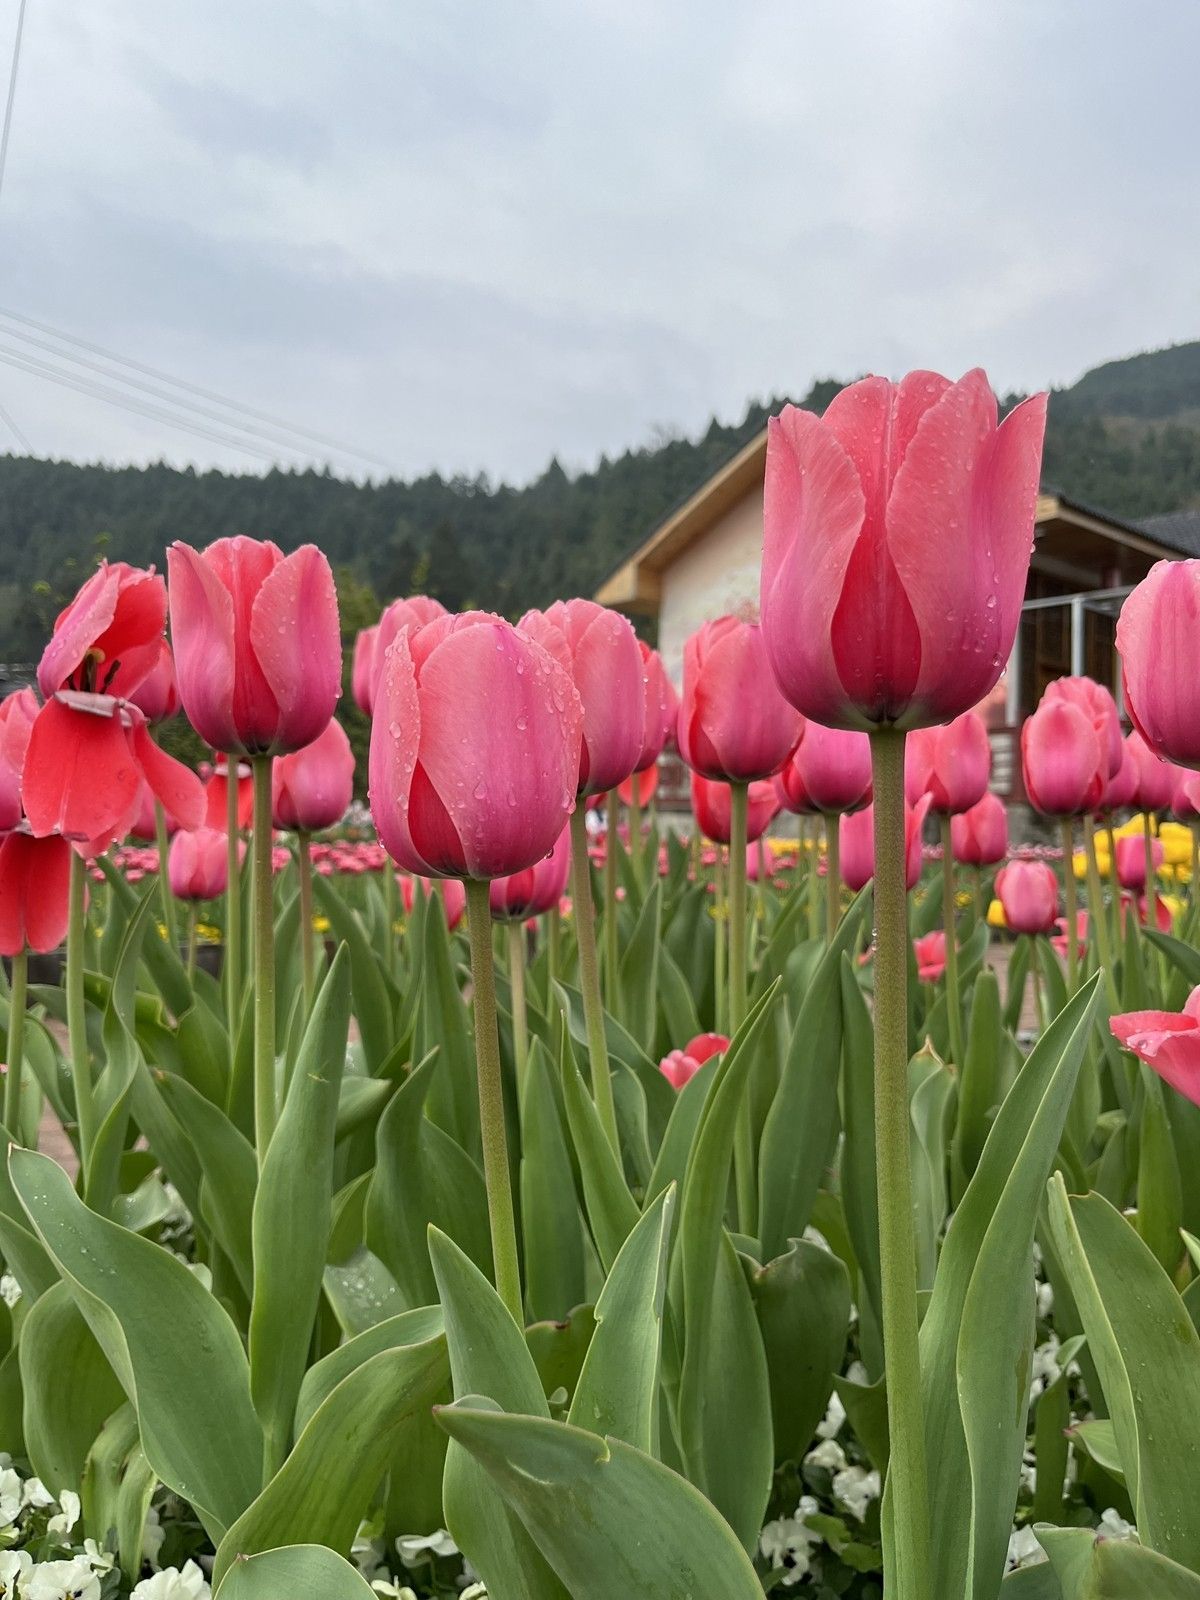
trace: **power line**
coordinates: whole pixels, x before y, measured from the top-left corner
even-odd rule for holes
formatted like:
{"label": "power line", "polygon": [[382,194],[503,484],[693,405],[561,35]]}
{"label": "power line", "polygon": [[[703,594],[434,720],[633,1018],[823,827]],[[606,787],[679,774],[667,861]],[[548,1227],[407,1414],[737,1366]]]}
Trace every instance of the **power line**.
{"label": "power line", "polygon": [[7,409],[0,405],[0,419],[8,428],[26,454],[32,454],[32,449],[29,442]]}

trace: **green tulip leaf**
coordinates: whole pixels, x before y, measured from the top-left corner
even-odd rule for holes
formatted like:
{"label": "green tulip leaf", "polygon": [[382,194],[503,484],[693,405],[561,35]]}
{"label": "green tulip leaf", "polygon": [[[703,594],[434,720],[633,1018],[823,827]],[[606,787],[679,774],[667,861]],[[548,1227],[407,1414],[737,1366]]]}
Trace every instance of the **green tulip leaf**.
{"label": "green tulip leaf", "polygon": [[377,1600],[375,1593],[352,1565],[327,1547],[316,1545],[294,1545],[236,1558],[216,1592],[216,1600],[292,1600]]}
{"label": "green tulip leaf", "polygon": [[123,1392],[106,1357],[76,1305],[67,1284],[59,1282],[36,1300],[25,1317],[18,1346],[24,1403],[23,1430],[33,1471],[56,1496],[64,1489],[78,1490],[88,1454],[107,1417],[123,1403]]}
{"label": "green tulip leaf", "polygon": [[526,1300],[529,1315],[536,1319],[555,1320],[586,1298],[583,1224],[575,1197],[575,1180],[550,1060],[541,1039],[531,1041],[522,1111],[520,1182]]}
{"label": "green tulip leaf", "polygon": [[1060,1528],[1040,1524],[1034,1529],[1060,1585],[1062,1600],[1200,1600],[1200,1577],[1155,1550],[1129,1541],[1096,1538],[1092,1530]]}

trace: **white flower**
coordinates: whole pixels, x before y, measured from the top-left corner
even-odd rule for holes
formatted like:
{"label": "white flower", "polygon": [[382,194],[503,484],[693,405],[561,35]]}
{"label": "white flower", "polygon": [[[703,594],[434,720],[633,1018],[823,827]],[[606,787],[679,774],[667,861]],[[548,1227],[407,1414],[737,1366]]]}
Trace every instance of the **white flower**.
{"label": "white flower", "polygon": [[0,1600],[14,1600],[17,1593],[17,1582],[32,1566],[32,1558],[26,1551],[9,1551],[0,1553]]}
{"label": "white flower", "polygon": [[1048,1319],[1054,1309],[1054,1295],[1052,1285],[1048,1282],[1044,1282],[1037,1285],[1037,1316],[1043,1320]]}
{"label": "white flower", "polygon": [[9,1525],[17,1518],[22,1505],[22,1486],[20,1477],[13,1468],[7,1466],[0,1470],[0,1528]]}
{"label": "white flower", "polygon": [[845,1453],[835,1439],[827,1438],[805,1456],[805,1464],[827,1469],[835,1473],[841,1471],[846,1465]]}
{"label": "white flower", "polygon": [[869,1505],[881,1495],[881,1478],[877,1471],[869,1471],[859,1466],[850,1466],[835,1474],[832,1486],[835,1497],[860,1521],[864,1519]]}
{"label": "white flower", "polygon": [[848,1381],[859,1385],[866,1386],[870,1385],[870,1378],[866,1367],[861,1361],[856,1360],[847,1368],[846,1377]]}
{"label": "white flower", "polygon": [[54,1498],[39,1478],[31,1477],[25,1481],[22,1490],[22,1505],[37,1508],[44,1508],[54,1504]]}
{"label": "white flower", "polygon": [[0,1274],[0,1297],[6,1306],[12,1309],[19,1302],[22,1296],[22,1289],[16,1278],[8,1273]]}
{"label": "white flower", "polygon": [[1038,1541],[1031,1526],[1015,1528],[1009,1540],[1007,1566],[1008,1571],[1040,1564],[1046,1562],[1048,1558]]}
{"label": "white flower", "polygon": [[1032,1359],[1030,1401],[1036,1400],[1044,1390],[1058,1380],[1061,1374],[1057,1356],[1060,1345],[1058,1338],[1052,1335],[1047,1341],[1034,1350]]}
{"label": "white flower", "polygon": [[476,1583],[464,1590],[460,1596],[460,1600],[488,1600],[486,1588],[483,1583]]}
{"label": "white flower", "polygon": [[386,1600],[417,1600],[416,1594],[410,1587],[398,1585],[389,1578],[377,1578],[370,1583],[372,1589]]}
{"label": "white flower", "polygon": [[1020,1471],[1020,1486],[1031,1495],[1036,1493],[1037,1476],[1036,1457],[1032,1451],[1025,1451]]}
{"label": "white flower", "polygon": [[22,1577],[20,1590],[21,1600],[100,1600],[100,1581],[85,1558],[42,1563],[33,1567]]}
{"label": "white flower", "polygon": [[817,1500],[811,1496],[803,1496],[793,1517],[773,1521],[765,1526],[760,1535],[760,1548],[765,1559],[769,1561],[772,1567],[786,1569],[783,1586],[789,1587],[798,1583],[809,1573],[811,1548],[821,1542],[820,1536],[806,1526],[804,1518],[817,1512],[819,1508]]}
{"label": "white flower", "polygon": [[101,1549],[95,1540],[87,1537],[84,1542],[84,1557],[89,1563],[94,1571],[101,1576],[112,1570],[116,1563],[116,1557],[111,1553]]}
{"label": "white flower", "polygon": [[396,1547],[402,1561],[409,1566],[420,1561],[421,1557],[427,1552],[436,1557],[446,1557],[458,1554],[458,1548],[446,1530],[438,1530],[429,1536],[402,1536],[396,1539]]}
{"label": "white flower", "polygon": [[131,1600],[210,1600],[211,1590],[199,1566],[193,1561],[189,1560],[181,1571],[174,1567],[164,1569],[139,1582],[132,1591]]}
{"label": "white flower", "polygon": [[818,1426],[816,1430],[817,1436],[822,1439],[831,1439],[835,1438],[846,1418],[845,1409],[838,1394],[834,1392],[830,1398],[825,1418]]}
{"label": "white flower", "polygon": [[158,1509],[152,1504],[148,1509],[147,1516],[143,1531],[142,1544],[143,1554],[153,1570],[157,1570],[159,1565],[158,1558],[166,1536],[166,1531],[162,1526]]}
{"label": "white flower", "polygon": [[49,1519],[47,1526],[48,1533],[60,1535],[65,1538],[73,1529],[79,1520],[81,1513],[81,1503],[79,1495],[70,1490],[64,1490],[59,1497],[60,1512]]}
{"label": "white flower", "polygon": [[1122,1518],[1111,1506],[1102,1513],[1097,1535],[1106,1539],[1121,1541],[1132,1540],[1136,1541],[1138,1537],[1136,1526]]}

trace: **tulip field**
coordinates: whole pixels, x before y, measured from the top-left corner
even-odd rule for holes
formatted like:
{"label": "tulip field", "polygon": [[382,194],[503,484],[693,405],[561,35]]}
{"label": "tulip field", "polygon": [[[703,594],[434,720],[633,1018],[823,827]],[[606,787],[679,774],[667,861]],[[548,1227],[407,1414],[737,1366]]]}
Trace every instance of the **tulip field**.
{"label": "tulip field", "polygon": [[[166,550],[165,573],[103,562],[57,619],[31,686],[0,703],[0,931],[5,1159],[0,1169],[0,1593],[11,1600],[486,1600],[836,1600],[1200,1600],[1200,723],[1190,658],[1200,651],[1200,562],[1160,563],[1126,601],[1117,632],[1122,689],[1069,677],[1052,682],[1020,733],[1021,826],[990,787],[992,748],[979,710],[1011,655],[1031,554],[1046,397],[1028,399],[1004,418],[979,371],[862,380],[817,415],[788,406],[769,426],[760,610],[706,622],[688,641],[679,685],[625,617],[578,597],[513,620],[402,597],[357,638],[347,683],[371,725],[366,811],[337,709],[344,678],[337,594],[325,555],[240,536]],[[690,770],[691,816],[659,809],[663,752]],[[182,716],[211,754],[200,772],[167,753],[162,732]]]}

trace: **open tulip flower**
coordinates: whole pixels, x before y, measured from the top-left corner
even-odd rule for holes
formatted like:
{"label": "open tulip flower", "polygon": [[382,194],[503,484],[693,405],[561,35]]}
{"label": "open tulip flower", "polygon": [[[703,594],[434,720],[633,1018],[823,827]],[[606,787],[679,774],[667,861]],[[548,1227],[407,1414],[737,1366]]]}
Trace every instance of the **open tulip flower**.
{"label": "open tulip flower", "polygon": [[167,590],[162,578],[151,569],[144,570],[119,562],[103,562],[59,616],[38,668],[38,683],[45,700],[64,688],[128,697],[160,664],[167,609]]}
{"label": "open tulip flower", "polygon": [[1122,1046],[1148,1065],[1172,1087],[1193,1103],[1200,1105],[1200,985],[1191,991],[1182,1012],[1144,1011],[1114,1015],[1109,1019],[1112,1033]]}
{"label": "open tulip flower", "polygon": [[36,697],[30,689],[19,689],[0,699],[0,831],[14,828],[20,823],[23,813],[21,793],[25,759],[31,731],[39,709]]}

